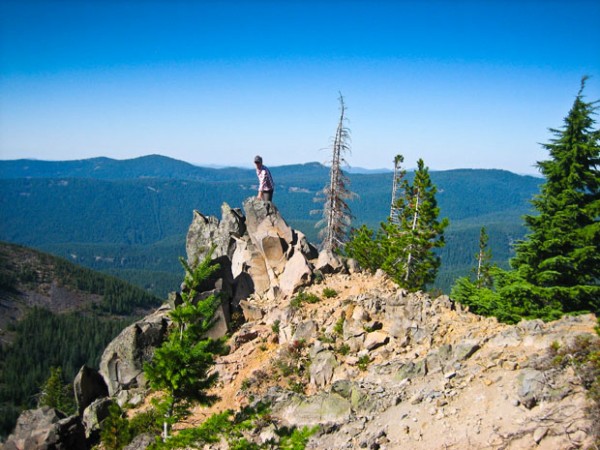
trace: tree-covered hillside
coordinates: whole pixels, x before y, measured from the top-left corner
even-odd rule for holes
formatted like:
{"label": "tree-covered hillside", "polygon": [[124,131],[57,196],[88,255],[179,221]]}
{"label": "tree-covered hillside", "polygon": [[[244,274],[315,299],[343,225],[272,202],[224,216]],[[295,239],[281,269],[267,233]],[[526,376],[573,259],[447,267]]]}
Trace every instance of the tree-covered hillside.
{"label": "tree-covered hillside", "polygon": [[[71,161],[43,161],[22,159],[0,162],[0,178],[86,178],[108,180],[149,178],[184,179],[210,181],[217,181],[222,179],[223,170],[200,167],[181,161],[158,155],[150,155],[127,160],[117,160],[103,157]],[[228,172],[237,178],[246,176],[251,172],[248,170],[233,168],[227,168]]]}
{"label": "tree-covered hillside", "polygon": [[[194,208],[207,215],[220,216],[221,203],[226,202],[233,207],[240,207],[244,199],[255,194],[257,179],[252,169],[204,169],[157,155],[128,161],[100,159],[66,162],[0,161],[0,205],[2,217],[0,224],[0,239],[36,247],[89,267],[118,276],[162,296],[177,287],[182,273],[176,258],[184,254],[185,237]],[[456,275],[464,275],[473,263],[472,256],[476,249],[479,230],[483,225],[489,229],[491,250],[497,263],[506,266],[511,243],[524,235],[521,216],[530,210],[529,201],[537,191],[541,179],[498,170],[451,170],[431,173],[432,182],[437,186],[440,216],[450,218],[450,225],[446,231],[447,246],[440,251],[442,263],[436,285],[446,291]],[[316,207],[313,199],[328,181],[328,168],[318,163],[271,167],[276,186],[275,201],[283,216],[291,225],[305,233],[311,242],[318,242],[314,223],[320,218],[310,214]],[[386,219],[390,209],[392,173],[350,174],[350,189],[359,196],[350,202],[356,228],[364,223],[374,227]],[[15,174],[24,175],[27,171],[14,169],[17,164],[28,168],[31,178],[14,178]],[[77,178],[54,177],[58,174],[76,174]],[[95,171],[99,161],[106,164]]]}
{"label": "tree-covered hillside", "polygon": [[12,428],[20,410],[35,406],[39,388],[48,377],[52,367],[60,367],[66,380],[71,380],[82,365],[97,367],[102,352],[108,343],[126,326],[138,317],[146,314],[160,304],[161,300],[134,286],[129,285],[115,278],[89,270],[48,254],[12,244],[0,243],[0,305],[3,312],[0,318],[0,436],[6,436]]}

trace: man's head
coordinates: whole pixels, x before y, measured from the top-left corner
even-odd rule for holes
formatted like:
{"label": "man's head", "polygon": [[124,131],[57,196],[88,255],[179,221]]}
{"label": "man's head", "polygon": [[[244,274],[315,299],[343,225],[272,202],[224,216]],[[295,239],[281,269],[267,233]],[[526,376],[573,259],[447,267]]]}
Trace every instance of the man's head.
{"label": "man's head", "polygon": [[259,166],[261,166],[263,161],[261,156],[257,155],[254,159],[254,163]]}

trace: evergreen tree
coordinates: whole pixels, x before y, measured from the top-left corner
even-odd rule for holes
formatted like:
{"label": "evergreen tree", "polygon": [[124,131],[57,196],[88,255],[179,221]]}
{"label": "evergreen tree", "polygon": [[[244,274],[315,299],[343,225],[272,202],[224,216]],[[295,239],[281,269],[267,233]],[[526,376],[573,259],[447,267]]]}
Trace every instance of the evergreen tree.
{"label": "evergreen tree", "polygon": [[360,228],[351,230],[349,241],[345,244],[345,253],[355,259],[360,265],[360,266],[373,272],[382,267],[385,257],[382,242],[385,237],[380,229],[376,234],[376,232],[363,224]]}
{"label": "evergreen tree", "polygon": [[423,160],[419,158],[417,167],[412,185],[406,178],[402,178],[400,185],[402,194],[397,198],[394,206],[397,216],[397,220],[390,220],[382,225],[386,235],[384,242],[384,252],[386,256],[382,268],[400,284],[410,290],[417,290],[422,289],[428,284],[434,282],[440,263],[440,257],[433,252],[433,248],[438,248],[444,246],[444,239],[443,232],[448,223],[446,218],[438,222],[439,210],[435,196],[438,189],[432,184],[428,169],[424,164]]}
{"label": "evergreen tree", "polygon": [[111,403],[109,407],[109,413],[102,423],[100,437],[102,444],[102,448],[109,450],[120,450],[130,443],[132,438],[132,434],[129,427],[129,422],[125,414],[117,403]]}
{"label": "evergreen tree", "polygon": [[[399,154],[395,159],[394,191],[392,208],[387,222],[381,224],[381,229],[376,233],[364,225],[351,233],[351,239],[345,248],[347,254],[356,259],[364,267],[374,270],[381,268],[401,286],[413,291],[424,289],[426,285],[434,281],[440,264],[440,259],[433,250],[444,245],[443,231],[448,224],[448,219],[438,220],[439,208],[435,197],[437,190],[431,181],[428,169],[420,158],[412,185],[405,176],[405,171],[398,168],[403,159]],[[400,189],[400,195],[396,196],[396,188]]]}
{"label": "evergreen tree", "polygon": [[210,250],[204,259],[194,270],[182,260],[186,272],[185,281],[186,286],[182,294],[183,303],[170,312],[176,328],[170,332],[166,341],[156,350],[151,362],[145,365],[144,370],[151,387],[162,392],[163,396],[155,400],[154,404],[163,416],[163,440],[167,439],[172,425],[189,413],[189,408],[195,403],[209,405],[215,401],[216,397],[208,395],[207,391],[217,381],[218,373],[208,373],[214,364],[214,356],[225,352],[224,340],[216,340],[206,337],[206,334],[214,324],[216,311],[221,301],[215,294],[203,299],[197,299],[197,290],[206,277],[210,276],[217,268],[216,264],[211,260],[212,252]]}
{"label": "evergreen tree", "polygon": [[600,131],[592,129],[595,122],[592,117],[596,108],[596,102],[584,102],[583,94],[586,78],[584,77],[573,105],[566,118],[562,129],[549,129],[556,136],[543,146],[549,151],[550,159],[538,163],[538,167],[546,180],[539,193],[532,202],[538,214],[525,216],[525,221],[531,233],[516,246],[516,255],[511,264],[522,280],[530,285],[531,296],[529,300],[539,307],[562,307],[563,311],[590,310],[600,312],[600,219],[600,181],[599,170],[600,158],[599,145]]}
{"label": "evergreen tree", "polygon": [[42,387],[39,398],[38,406],[48,406],[59,410],[67,414],[72,414],[75,410],[75,404],[72,386],[63,382],[62,368],[58,367],[51,367],[50,371],[50,375]]}
{"label": "evergreen tree", "polygon": [[323,209],[312,211],[312,213],[322,212],[323,217],[315,226],[321,229],[318,236],[322,238],[322,248],[333,251],[338,250],[346,241],[352,218],[350,208],[347,202],[356,195],[349,190],[349,180],[342,170],[341,166],[346,163],[344,155],[350,151],[350,131],[345,126],[346,119],[345,112],[346,108],[343,97],[340,92],[339,98],[340,106],[340,116],[332,147],[332,154],[329,184],[315,196],[315,201],[324,202]]}

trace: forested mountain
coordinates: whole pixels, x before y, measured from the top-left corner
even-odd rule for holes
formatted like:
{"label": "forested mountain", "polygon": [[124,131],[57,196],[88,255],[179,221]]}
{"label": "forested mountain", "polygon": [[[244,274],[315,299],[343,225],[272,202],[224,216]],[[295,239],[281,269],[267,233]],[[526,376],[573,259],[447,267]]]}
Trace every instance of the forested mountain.
{"label": "forested mountain", "polygon": [[12,244],[0,243],[0,436],[7,434],[13,426],[19,411],[24,408],[34,406],[39,387],[50,374],[50,367],[60,367],[67,380],[71,380],[82,365],[97,366],[103,349],[122,329],[136,318],[146,314],[160,304],[161,300],[136,287],[115,278],[80,267],[59,258],[34,250]]}
{"label": "forested mountain", "polygon": [[[40,248],[86,266],[116,275],[162,296],[177,287],[183,273],[176,257],[184,254],[185,235],[195,209],[207,215],[220,215],[220,206],[224,201],[233,207],[240,207],[244,199],[255,194],[257,180],[253,169],[206,169],[157,155],[123,161],[100,158],[79,161],[51,162],[25,160],[0,162],[0,215],[0,239]],[[451,219],[446,234],[447,245],[440,252],[442,263],[436,286],[446,291],[456,276],[466,274],[472,265],[480,228],[485,225],[490,235],[490,245],[495,261],[506,266],[513,242],[523,236],[522,215],[530,211],[529,201],[537,191],[541,179],[498,170],[464,170],[431,172],[431,177],[438,189],[437,197],[442,216]],[[328,181],[329,168],[317,163],[271,167],[276,184],[275,201],[283,216],[293,227],[303,231],[312,242],[317,241],[314,225],[319,218],[309,213],[316,208],[313,197]],[[374,228],[388,217],[390,205],[392,173],[350,174],[350,189],[360,197],[350,202],[355,226],[365,223]]]}
{"label": "forested mountain", "polygon": [[[0,165],[0,178],[86,178],[110,180],[144,178],[188,179],[192,180],[217,181],[222,178],[222,170],[200,167],[181,161],[158,155],[150,155],[128,160],[116,160],[103,157],[71,161],[44,161],[24,159],[20,160],[2,161]],[[237,177],[249,174],[250,170],[227,168],[228,171]]]}

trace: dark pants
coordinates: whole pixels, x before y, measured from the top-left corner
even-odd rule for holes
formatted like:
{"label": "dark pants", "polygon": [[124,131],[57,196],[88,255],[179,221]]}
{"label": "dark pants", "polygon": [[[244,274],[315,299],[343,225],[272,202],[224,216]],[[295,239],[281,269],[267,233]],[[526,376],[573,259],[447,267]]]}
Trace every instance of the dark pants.
{"label": "dark pants", "polygon": [[274,191],[272,190],[268,191],[262,191],[262,199],[265,201],[271,201],[272,203],[273,195]]}

